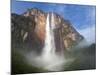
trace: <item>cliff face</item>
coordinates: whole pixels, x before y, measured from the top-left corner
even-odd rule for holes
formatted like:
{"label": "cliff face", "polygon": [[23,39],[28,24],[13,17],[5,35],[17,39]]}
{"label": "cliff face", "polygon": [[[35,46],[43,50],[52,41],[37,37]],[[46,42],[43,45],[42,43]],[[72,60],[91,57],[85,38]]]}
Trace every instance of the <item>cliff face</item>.
{"label": "cliff face", "polygon": [[54,29],[55,35],[55,39],[57,51],[61,51],[62,49],[62,51],[66,49],[67,50],[76,45],[78,44],[76,43],[79,43],[82,39],[83,41],[83,38],[75,29],[72,25],[69,20],[64,20],[64,18],[63,18],[59,15],[55,13],[53,13],[54,15],[54,21],[55,25],[54,23],[55,27],[55,31]]}
{"label": "cliff face", "polygon": [[45,37],[45,30],[46,20],[46,16],[47,14],[40,10],[36,9],[30,9],[30,10],[24,13],[23,16],[32,18],[33,15],[35,19],[31,20],[36,23],[34,31],[36,34],[36,35],[40,40],[41,41],[43,42]]}
{"label": "cliff face", "polygon": [[[42,46],[40,47],[41,49],[44,43],[45,37],[45,31],[46,21],[47,13],[44,12],[40,10],[36,9],[30,9],[21,15],[12,14],[12,27],[13,25],[12,30],[12,35],[16,37],[16,39],[18,39],[20,38],[16,36],[20,36],[21,37],[23,41],[21,42],[25,43],[23,42],[29,43],[29,46],[30,44],[33,48],[37,46],[39,46],[37,47]],[[66,20],[56,13],[54,13],[53,12],[54,22],[55,27],[54,32],[56,47],[57,51],[61,51],[61,50],[63,51],[64,49],[68,49],[76,44],[82,40],[83,38],[74,28],[71,24],[70,21]]]}

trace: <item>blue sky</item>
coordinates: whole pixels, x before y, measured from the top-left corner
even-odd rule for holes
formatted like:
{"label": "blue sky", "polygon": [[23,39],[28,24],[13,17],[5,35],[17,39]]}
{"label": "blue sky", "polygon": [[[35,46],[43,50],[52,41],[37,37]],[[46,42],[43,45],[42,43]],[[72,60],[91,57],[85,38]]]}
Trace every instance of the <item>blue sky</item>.
{"label": "blue sky", "polygon": [[96,41],[95,40],[95,23],[96,25],[95,19],[96,15],[95,14],[96,7],[94,6],[84,5],[80,5],[66,4],[62,4],[46,3],[30,2],[25,2],[21,1],[21,2],[13,0],[12,1],[12,3],[11,12],[15,13],[20,14],[24,13],[28,8],[37,8],[42,10],[46,12],[53,12],[57,13],[63,17],[63,18],[67,20],[67,19],[71,21],[72,25],[84,36],[85,36],[86,39],[91,41],[92,40]]}

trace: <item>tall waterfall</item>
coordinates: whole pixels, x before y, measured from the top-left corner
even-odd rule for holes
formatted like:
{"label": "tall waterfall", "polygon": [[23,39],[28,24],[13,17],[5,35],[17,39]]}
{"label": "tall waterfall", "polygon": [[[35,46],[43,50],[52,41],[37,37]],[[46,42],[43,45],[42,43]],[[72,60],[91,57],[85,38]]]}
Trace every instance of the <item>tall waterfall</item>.
{"label": "tall waterfall", "polygon": [[65,59],[62,57],[58,55],[57,55],[55,50],[56,50],[55,46],[54,33],[55,25],[54,21],[55,23],[54,18],[54,14],[53,13],[49,14],[48,13],[47,17],[45,31],[46,29],[45,42],[42,55],[42,60],[44,64],[41,65],[44,65],[44,68],[49,70],[52,71],[58,71],[62,69],[62,65],[65,63]]}
{"label": "tall waterfall", "polygon": [[[46,29],[45,42],[43,50],[43,54],[44,58],[48,58],[55,54],[55,48],[56,50],[55,46],[54,35],[54,31],[53,31],[55,26],[54,22],[54,18],[53,13],[52,14],[48,14],[47,17],[45,31]],[[51,18],[51,19],[50,20],[50,18]]]}

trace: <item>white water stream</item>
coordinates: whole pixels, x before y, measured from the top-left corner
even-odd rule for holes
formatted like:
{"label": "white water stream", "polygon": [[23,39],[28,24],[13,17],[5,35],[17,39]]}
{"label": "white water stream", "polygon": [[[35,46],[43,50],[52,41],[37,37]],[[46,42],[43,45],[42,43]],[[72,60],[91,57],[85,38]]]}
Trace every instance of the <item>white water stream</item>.
{"label": "white water stream", "polygon": [[46,30],[45,42],[43,50],[42,55],[44,59],[47,59],[55,55],[55,52],[56,48],[55,47],[54,34],[53,30],[55,25],[54,24],[54,17],[52,13],[51,18],[51,23],[50,20],[50,15],[48,13],[47,17],[45,30]]}

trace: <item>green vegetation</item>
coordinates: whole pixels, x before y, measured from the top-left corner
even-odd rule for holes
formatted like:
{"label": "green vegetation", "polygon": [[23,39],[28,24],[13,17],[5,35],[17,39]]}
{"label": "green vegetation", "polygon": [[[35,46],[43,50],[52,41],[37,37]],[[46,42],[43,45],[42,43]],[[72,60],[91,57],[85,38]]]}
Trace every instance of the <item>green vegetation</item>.
{"label": "green vegetation", "polygon": [[32,73],[37,73],[44,72],[47,71],[40,68],[34,67],[33,66],[28,64],[25,59],[23,55],[21,55],[18,51],[14,50],[12,50],[12,65],[11,63],[12,69],[12,74],[19,74]]}
{"label": "green vegetation", "polygon": [[[90,46],[85,48],[81,48],[81,50],[67,51],[66,54],[66,61],[68,57],[69,58],[73,58],[74,57],[75,58],[74,61],[68,64],[69,63],[64,64],[64,70],[62,71],[67,71],[78,70],[93,69],[97,68],[96,67],[95,58],[95,44],[93,44]],[[45,70],[42,68],[38,68],[31,65],[27,63],[27,62],[24,57],[17,49],[13,49],[12,52],[12,65],[11,63],[12,67],[12,74],[18,74],[33,73],[38,73],[45,72],[49,72],[51,71]]]}

